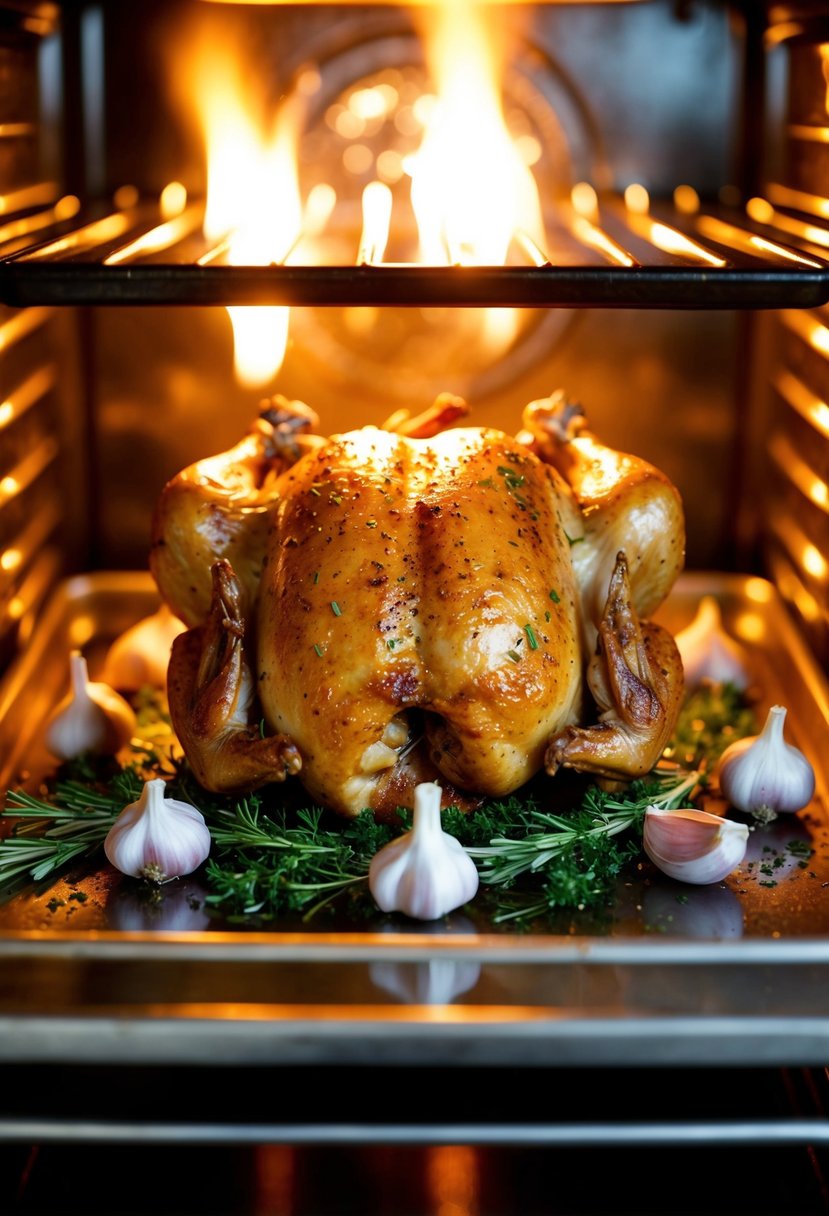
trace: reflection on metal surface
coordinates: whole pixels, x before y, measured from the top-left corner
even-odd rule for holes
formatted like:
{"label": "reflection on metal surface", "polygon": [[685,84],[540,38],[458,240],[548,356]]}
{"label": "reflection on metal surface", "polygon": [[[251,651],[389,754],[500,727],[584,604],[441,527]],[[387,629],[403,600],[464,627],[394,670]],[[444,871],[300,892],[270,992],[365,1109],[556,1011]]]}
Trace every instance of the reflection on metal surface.
{"label": "reflection on metal surface", "polygon": [[161,885],[137,883],[122,883],[113,888],[107,902],[107,920],[113,929],[125,932],[148,931],[163,933],[201,932],[210,926],[210,915],[205,904],[203,887],[188,880],[179,879]]}
{"label": "reflection on metal surface", "polygon": [[742,906],[736,894],[726,886],[720,884],[704,887],[690,887],[686,884],[664,883],[647,888],[643,898],[643,915],[655,931],[670,937],[708,939],[715,940],[738,939],[742,937],[744,924]]}
{"label": "reflection on metal surface", "polygon": [[473,961],[465,962],[437,958],[416,964],[381,962],[370,964],[370,978],[377,987],[407,1003],[434,1005],[445,1005],[450,1003],[458,996],[471,990],[479,980],[481,964]]}

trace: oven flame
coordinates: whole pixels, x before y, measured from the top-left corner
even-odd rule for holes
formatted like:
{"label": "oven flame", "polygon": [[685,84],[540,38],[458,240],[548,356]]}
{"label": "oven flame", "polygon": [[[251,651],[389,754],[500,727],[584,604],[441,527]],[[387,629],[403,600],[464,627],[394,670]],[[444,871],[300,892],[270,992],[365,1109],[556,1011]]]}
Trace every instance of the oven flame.
{"label": "oven flame", "polygon": [[[206,152],[207,184],[203,231],[208,247],[197,260],[202,265],[220,262],[248,266],[315,264],[329,254],[381,272],[389,250],[405,264],[499,266],[512,260],[539,266],[548,265],[542,209],[532,165],[542,156],[539,140],[528,133],[528,118],[514,102],[515,113],[501,100],[509,47],[492,11],[475,0],[446,0],[420,14],[429,84],[421,83],[406,99],[387,81],[357,84],[343,100],[328,105],[324,121],[333,133],[328,173],[344,193],[324,245],[320,239],[338,202],[333,186],[308,180],[321,163],[301,142],[320,138],[306,123],[319,110],[320,72],[306,68],[285,95],[249,67],[249,58],[237,41],[204,29],[196,35],[187,72],[174,72],[176,85],[197,121]],[[230,305],[236,378],[243,387],[269,391],[282,366],[289,340],[290,310],[279,306]],[[472,343],[495,361],[515,343],[521,312],[507,308],[482,309],[465,322]],[[354,233],[357,206],[349,191],[361,188],[362,230]],[[179,206],[174,193],[164,206]]]}
{"label": "oven flame", "polygon": [[448,0],[436,10],[433,21],[426,29],[426,50],[437,95],[434,104],[425,108],[425,132],[418,151],[406,160],[405,168],[411,177],[411,196],[419,233],[421,260],[430,264],[503,265],[516,233],[524,233],[542,250],[545,242],[541,208],[534,176],[507,128],[500,100],[502,65],[491,29],[485,25],[482,10],[473,0]]}
{"label": "oven flame", "polygon": [[[229,263],[239,265],[283,264],[302,235],[303,218],[297,170],[298,117],[293,108],[284,104],[269,125],[262,119],[231,55],[214,46],[198,55],[194,90],[207,151],[207,199],[203,230],[208,240],[226,243],[224,255]],[[235,372],[242,386],[258,389],[272,381],[282,366],[288,341],[289,311],[287,307],[232,306],[227,309],[233,326]]]}

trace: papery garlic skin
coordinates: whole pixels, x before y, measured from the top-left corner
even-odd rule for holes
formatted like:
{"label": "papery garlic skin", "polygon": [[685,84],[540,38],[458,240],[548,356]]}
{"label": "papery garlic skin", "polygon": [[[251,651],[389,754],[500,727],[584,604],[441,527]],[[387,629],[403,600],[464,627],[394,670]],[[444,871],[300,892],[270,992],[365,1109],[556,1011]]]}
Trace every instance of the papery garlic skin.
{"label": "papery garlic skin", "polygon": [[785,707],[775,704],[769,711],[760,735],[743,738],[730,745],[721,755],[717,771],[721,793],[734,807],[765,822],[772,821],[778,813],[794,813],[805,807],[813,798],[816,783],[814,769],[802,752],[784,740]]}
{"label": "papery garlic skin", "polygon": [[123,809],[105,839],[104,851],[111,864],[124,874],[160,883],[192,873],[207,859],[211,845],[210,833],[202,813],[188,803],[164,797],[166,782],[160,778],[147,780],[139,799]]}
{"label": "papery garlic skin", "polygon": [[743,692],[750,684],[746,658],[742,646],[727,634],[722,625],[722,617],[719,603],[713,595],[705,595],[700,601],[696,615],[692,623],[676,634],[675,640],[682,659],[686,688],[693,689],[706,680],[721,684],[729,683]]}
{"label": "papery garlic skin", "polygon": [[371,894],[382,912],[398,911],[414,919],[428,921],[441,917],[470,901],[478,891],[479,877],[475,864],[457,840],[442,830],[440,816],[441,787],[435,783],[426,782],[415,785],[412,830],[381,848],[371,861],[368,880]]}
{"label": "papery garlic skin", "polygon": [[645,814],[643,837],[644,851],[653,863],[665,874],[677,880],[696,885],[703,885],[720,882],[737,868],[745,857],[749,835],[748,825],[691,808],[669,809],[649,806]]}
{"label": "papery garlic skin", "polygon": [[50,753],[63,761],[75,759],[84,754],[113,755],[128,743],[136,729],[136,716],[128,702],[106,683],[89,681],[87,661],[80,651],[75,650],[70,653],[70,691],[48,718],[44,730],[44,742]]}
{"label": "papery garlic skin", "polygon": [[162,690],[166,688],[167,672],[173,640],[187,628],[172,612],[167,604],[162,604],[155,613],[145,617],[116,638],[107,652],[101,678],[115,689],[133,692],[147,686]]}

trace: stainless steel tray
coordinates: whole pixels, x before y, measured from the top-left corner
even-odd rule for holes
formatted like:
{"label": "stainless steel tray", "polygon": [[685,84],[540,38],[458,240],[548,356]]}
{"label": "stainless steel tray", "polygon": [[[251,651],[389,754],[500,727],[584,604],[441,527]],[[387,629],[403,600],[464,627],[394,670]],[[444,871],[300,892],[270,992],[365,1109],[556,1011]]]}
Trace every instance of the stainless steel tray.
{"label": "stainless steel tray", "polygon": [[[623,1066],[824,1064],[829,1058],[829,858],[826,808],[829,723],[828,688],[771,584],[755,577],[684,574],[659,618],[675,631],[690,621],[703,594],[717,595],[726,627],[750,646],[754,676],[765,703],[788,706],[787,735],[810,757],[818,777],[815,800],[804,812],[751,837],[755,864],[713,887],[680,887],[643,864],[620,883],[611,917],[568,911],[541,933],[524,933],[479,923],[458,913],[433,928],[389,918],[336,928],[325,920],[262,931],[209,918],[197,878],[170,885],[159,905],[137,898],[134,886],[107,868],[40,893],[27,893],[0,907],[0,1061],[21,1063],[260,1065]],[[93,672],[109,641],[158,603],[149,575],[117,572],[72,578],[60,588],[22,658],[0,685],[0,782],[6,787],[49,768],[40,737],[42,722],[65,688],[68,649],[83,647]],[[769,848],[784,856],[787,838],[809,838],[814,851],[806,868],[785,862],[768,885],[756,861]]]}

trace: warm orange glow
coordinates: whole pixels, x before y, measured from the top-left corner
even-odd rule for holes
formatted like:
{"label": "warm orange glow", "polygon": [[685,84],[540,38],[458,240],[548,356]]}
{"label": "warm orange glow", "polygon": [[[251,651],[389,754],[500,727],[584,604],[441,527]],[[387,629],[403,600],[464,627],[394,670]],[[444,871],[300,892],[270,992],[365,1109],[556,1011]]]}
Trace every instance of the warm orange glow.
{"label": "warm orange glow", "polygon": [[427,29],[427,54],[436,92],[435,104],[418,108],[417,118],[425,123],[424,137],[416,154],[405,161],[412,179],[411,196],[419,233],[421,260],[428,264],[503,265],[515,232],[522,229],[541,250],[546,242],[535,179],[506,127],[500,100],[501,63],[481,9],[471,0],[455,0],[440,7]]}
{"label": "warm orange glow", "polygon": [[392,193],[388,186],[379,181],[373,181],[366,186],[362,194],[363,228],[358,257],[358,264],[370,264],[382,261],[388,239],[392,205]]}
{"label": "warm orange glow", "polygon": [[[829,404],[818,397],[796,377],[788,372],[781,372],[775,381],[775,387],[784,400],[793,408],[811,425],[818,429],[824,436],[829,437]],[[788,318],[793,315],[800,318],[800,314],[783,314]]]}
{"label": "warm orange glow", "polygon": [[786,436],[778,434],[772,440],[769,446],[770,454],[782,475],[816,506],[829,513],[829,487],[825,481],[816,474],[798,454]]}
{"label": "warm orange glow", "polygon": [[588,182],[578,182],[571,188],[571,201],[573,208],[578,215],[595,222],[599,218],[598,198],[595,188]]}
{"label": "warm orange glow", "polygon": [[[250,93],[242,66],[228,47],[204,44],[197,53],[190,78],[205,141],[207,157],[207,200],[203,231],[210,240],[224,243],[223,252],[230,263],[238,265],[282,264],[301,236],[303,219],[296,164],[298,116],[285,105],[272,118]],[[271,381],[282,366],[288,338],[289,309],[281,307],[237,307],[227,308],[233,325],[235,370],[239,381],[244,387],[259,388]]]}
{"label": "warm orange glow", "polygon": [[136,257],[162,251],[183,239],[199,227],[200,215],[197,209],[192,208],[143,233],[138,237],[109,254],[104,260],[105,265],[115,265]]}
{"label": "warm orange glow", "polygon": [[23,555],[20,549],[14,548],[10,548],[3,551],[0,555],[0,568],[5,572],[10,572],[20,567],[23,559]]}
{"label": "warm orange glow", "polygon": [[826,560],[818,549],[810,541],[803,546],[802,557],[803,566],[805,571],[823,582],[826,578],[828,569]]}
{"label": "warm orange glow", "polygon": [[726,260],[712,254],[706,249],[676,230],[664,224],[648,220],[647,217],[642,217],[647,225],[646,234],[648,239],[658,248],[665,252],[715,266],[726,266]]}
{"label": "warm orange glow", "polygon": [[571,227],[575,236],[585,245],[601,253],[610,261],[616,264],[630,267],[635,265],[635,259],[606,233],[582,215],[575,215],[571,222]]}
{"label": "warm orange glow", "polygon": [[184,212],[187,202],[187,191],[185,186],[177,181],[172,181],[165,186],[160,195],[159,200],[160,209],[163,219],[170,220]]}
{"label": "warm orange glow", "polygon": [[764,198],[751,198],[746,205],[746,210],[750,217],[756,222],[772,226],[779,230],[793,235],[821,248],[829,248],[829,232],[824,228],[807,223],[779,211]]}
{"label": "warm orange glow", "polygon": [[753,612],[743,609],[736,614],[733,625],[736,635],[746,642],[758,645],[762,642],[766,634],[766,622],[764,617]]}
{"label": "warm orange glow", "polygon": [[427,1185],[431,1200],[431,1211],[438,1216],[476,1216],[480,1209],[480,1168],[476,1148],[464,1145],[434,1146],[427,1151],[426,1164]]}
{"label": "warm orange glow", "polygon": [[820,263],[777,243],[711,216],[700,216],[696,223],[696,227],[701,234],[717,242],[749,254],[774,257],[817,268],[822,267]]}
{"label": "warm orange glow", "polygon": [[819,353],[823,355],[829,355],[829,330],[822,324],[809,314],[794,310],[787,310],[782,313],[783,321],[789,329],[800,337]]}
{"label": "warm orange glow", "polygon": [[825,586],[829,572],[829,565],[819,550],[805,534],[789,517],[771,521],[771,529],[788,555],[796,570],[809,576]]}
{"label": "warm orange glow", "polygon": [[771,203],[808,213],[824,218],[829,218],[829,201],[826,197],[798,190],[776,183],[769,183],[766,187],[766,192]]}
{"label": "warm orange glow", "polygon": [[43,246],[36,247],[25,255],[27,261],[31,261],[51,258],[56,254],[68,252],[78,252],[118,238],[129,230],[133,218],[127,211],[119,211],[84,226],[63,237],[57,239]]}
{"label": "warm orange glow", "polygon": [[113,201],[116,207],[120,209],[129,209],[135,207],[139,200],[139,191],[133,184],[125,184],[115,190],[113,197]]}
{"label": "warm orange glow", "polygon": [[625,204],[629,211],[639,215],[645,215],[649,212],[650,204],[649,193],[643,185],[635,183],[628,186],[624,192],[624,198]]}
{"label": "warm orange glow", "polygon": [[684,214],[693,214],[699,211],[700,205],[700,200],[697,192],[691,185],[683,184],[676,187],[673,194],[674,203],[678,211]]}

